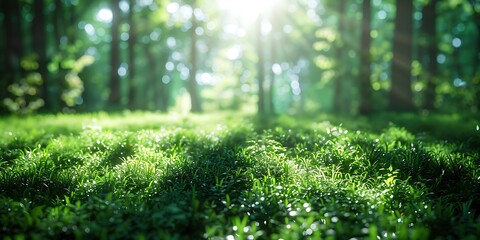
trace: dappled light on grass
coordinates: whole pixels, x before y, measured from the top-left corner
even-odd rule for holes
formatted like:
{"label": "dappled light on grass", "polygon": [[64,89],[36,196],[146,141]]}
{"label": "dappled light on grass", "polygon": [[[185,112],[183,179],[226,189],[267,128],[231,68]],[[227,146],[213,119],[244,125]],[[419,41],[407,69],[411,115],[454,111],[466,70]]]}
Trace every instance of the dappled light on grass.
{"label": "dappled light on grass", "polygon": [[[475,129],[478,123],[459,124],[439,115],[427,134],[409,125],[408,116],[392,117],[390,121],[375,120],[378,128],[371,128],[372,119],[352,122],[348,120],[326,116],[313,119],[284,116],[261,121],[248,115],[166,115],[147,113],[125,113],[117,115],[96,114],[53,116],[35,116],[0,120],[0,129],[5,137],[0,140],[0,206],[1,221],[0,235],[9,237],[72,238],[122,238],[127,235],[140,238],[196,238],[269,239],[334,238],[427,239],[439,237],[478,237],[480,202],[480,180],[477,146],[480,136]],[[465,140],[458,139],[455,133],[443,131],[442,122],[462,131]]]}

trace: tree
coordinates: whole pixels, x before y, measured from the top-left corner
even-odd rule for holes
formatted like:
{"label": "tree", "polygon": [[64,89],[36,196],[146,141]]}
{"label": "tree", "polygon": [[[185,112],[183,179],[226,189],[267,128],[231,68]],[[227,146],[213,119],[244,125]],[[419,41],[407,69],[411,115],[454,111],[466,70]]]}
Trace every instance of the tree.
{"label": "tree", "polygon": [[[5,73],[3,76],[4,81],[0,81],[0,102],[10,95],[7,88],[16,81],[15,80],[20,78],[21,74],[20,63],[20,59],[23,55],[23,50],[22,41],[23,37],[21,29],[16,26],[21,26],[22,22],[20,11],[19,1],[1,1],[0,5],[1,7],[1,11],[4,15],[3,24],[3,31],[6,37],[5,40],[4,51]],[[6,109],[2,107],[0,107],[0,113],[4,113]],[[0,106],[3,106],[1,103]]]}
{"label": "tree", "polygon": [[167,112],[168,108],[168,101],[169,97],[168,93],[167,84],[163,82],[162,78],[168,78],[170,77],[163,72],[160,74],[157,72],[158,66],[165,66],[168,59],[169,52],[165,46],[161,52],[160,59],[159,63],[154,56],[151,42],[148,42],[143,48],[147,59],[148,69],[149,69],[148,76],[148,83],[151,84],[150,88],[153,92],[155,109],[157,109],[163,112]]}
{"label": "tree", "polygon": [[475,106],[478,112],[479,109],[480,111],[480,66],[479,68],[480,62],[480,11],[478,10],[479,2],[474,0],[468,0],[471,6],[473,13],[473,18],[477,32],[477,38],[475,48],[473,51],[472,67],[473,73],[473,79],[474,77],[473,85],[476,90],[475,91]]}
{"label": "tree", "polygon": [[334,88],[333,111],[336,112],[341,112],[342,108],[342,96],[343,88],[342,83],[344,76],[343,66],[345,63],[341,60],[343,60],[344,52],[343,48],[345,43],[344,35],[345,29],[345,22],[346,4],[345,0],[338,0],[338,17],[339,21],[337,30],[340,37],[337,43],[335,54],[336,60],[336,77],[334,80]]}
{"label": "tree", "polygon": [[110,72],[110,85],[109,83],[110,88],[109,103],[110,107],[115,108],[120,107],[120,79],[118,74],[118,70],[120,65],[119,42],[119,33],[120,11],[119,4],[117,0],[111,0],[112,21],[111,22],[111,39],[110,62],[111,67]]}
{"label": "tree", "polygon": [[129,0],[129,8],[128,17],[129,29],[128,50],[129,54],[128,63],[129,78],[128,97],[128,106],[130,110],[134,110],[136,108],[135,103],[136,86],[135,79],[135,51],[134,51],[136,43],[136,26],[134,20],[134,0]]}
{"label": "tree", "polygon": [[195,12],[197,11],[196,6],[196,1],[193,1],[192,6],[191,4],[192,9],[191,24],[190,35],[191,39],[190,56],[190,61],[191,65],[188,86],[188,90],[190,95],[191,107],[191,112],[197,113],[202,111],[200,101],[198,94],[197,83],[196,79],[197,69],[197,51],[196,47],[197,41],[197,35],[196,31],[197,29],[198,23]]}
{"label": "tree", "polygon": [[396,0],[396,16],[394,22],[395,26],[393,44],[393,58],[391,88],[389,98],[389,104],[390,110],[397,111],[411,111],[414,109],[413,102],[413,95],[411,85],[411,66],[413,54],[413,0]]}
{"label": "tree", "polygon": [[269,101],[268,99],[269,110],[271,114],[275,114],[275,106],[274,99],[275,91],[276,73],[273,66],[274,65],[276,60],[277,60],[277,44],[278,39],[277,37],[279,33],[279,27],[276,11],[276,7],[272,5],[272,9],[271,16],[270,20],[272,27],[270,38],[270,50],[271,66],[272,64],[271,71],[271,80],[269,90]]}
{"label": "tree", "polygon": [[47,44],[46,31],[46,23],[44,11],[44,0],[34,0],[33,5],[33,18],[31,26],[32,40],[33,48],[34,52],[37,56],[38,64],[38,72],[42,77],[43,83],[41,91],[42,93],[41,95],[47,109],[51,107],[49,96],[49,86],[47,66],[47,53],[46,48]]}
{"label": "tree", "polygon": [[370,35],[371,29],[371,0],[363,0],[362,7],[362,23],[361,21],[362,29],[361,35],[360,54],[360,84],[359,88],[360,94],[360,101],[359,112],[362,114],[367,114],[372,112],[372,90],[370,78],[371,74],[371,58],[370,53],[371,39]]}
{"label": "tree", "polygon": [[436,97],[437,77],[437,59],[438,51],[436,33],[436,10],[437,0],[430,0],[427,4],[423,9],[422,31],[426,42],[424,47],[426,55],[425,62],[426,68],[424,68],[424,72],[426,80],[426,86],[424,98],[423,103],[423,107],[428,110],[434,110],[435,106],[434,106]]}
{"label": "tree", "polygon": [[[62,53],[62,43],[61,39],[65,34],[65,11],[64,6],[61,0],[54,0],[55,9],[52,16],[53,20],[53,29],[55,50],[57,54]],[[64,79],[63,71],[58,68],[57,70],[52,72],[52,83],[50,84],[50,88],[52,92],[52,97],[51,101],[52,105],[51,111],[58,111],[60,102],[60,97],[59,99],[60,93],[61,83]]]}
{"label": "tree", "polygon": [[264,80],[265,80],[264,57],[262,40],[262,20],[263,20],[261,15],[260,13],[257,17],[256,22],[256,40],[257,62],[257,70],[258,92],[258,100],[257,104],[258,108],[257,110],[260,115],[264,115],[266,113],[265,108],[265,101]]}

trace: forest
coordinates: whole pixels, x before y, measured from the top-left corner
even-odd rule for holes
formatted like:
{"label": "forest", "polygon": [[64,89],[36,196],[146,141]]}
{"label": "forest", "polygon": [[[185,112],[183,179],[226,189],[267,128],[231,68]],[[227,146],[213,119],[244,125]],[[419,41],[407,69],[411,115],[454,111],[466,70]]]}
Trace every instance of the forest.
{"label": "forest", "polygon": [[0,20],[3,36],[0,40],[1,58],[0,71],[2,78],[0,89],[1,109],[2,114],[40,112],[53,113],[131,110],[201,112],[230,109],[272,114],[322,112],[349,114],[361,114],[382,111],[431,111],[450,112],[460,109],[470,112],[478,111],[480,100],[479,50],[480,4],[477,0],[456,0],[440,1],[430,0],[404,1],[382,0],[368,1],[270,0],[257,2],[252,0],[212,1],[193,0],[185,1],[128,0],[115,1],[41,0],[22,0],[18,1],[2,1]]}
{"label": "forest", "polygon": [[241,0],[0,0],[0,239],[227,239],[341,240],[413,239],[417,240],[480,239],[480,0]]}

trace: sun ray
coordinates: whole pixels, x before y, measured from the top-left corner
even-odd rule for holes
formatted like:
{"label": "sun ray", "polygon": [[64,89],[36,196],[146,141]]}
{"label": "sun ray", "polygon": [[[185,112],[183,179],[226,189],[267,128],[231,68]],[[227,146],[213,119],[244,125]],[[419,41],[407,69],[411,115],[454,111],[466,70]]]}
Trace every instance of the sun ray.
{"label": "sun ray", "polygon": [[219,0],[218,3],[221,9],[227,11],[232,14],[236,18],[238,18],[240,22],[244,25],[250,24],[256,20],[259,15],[264,13],[268,11],[270,7],[272,7],[275,1],[276,0]]}

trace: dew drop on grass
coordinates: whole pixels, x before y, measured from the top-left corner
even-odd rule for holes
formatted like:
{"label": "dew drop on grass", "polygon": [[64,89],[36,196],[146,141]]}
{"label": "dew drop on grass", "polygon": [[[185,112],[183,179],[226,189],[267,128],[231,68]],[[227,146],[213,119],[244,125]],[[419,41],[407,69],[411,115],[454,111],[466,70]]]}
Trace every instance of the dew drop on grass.
{"label": "dew drop on grass", "polygon": [[296,211],[291,211],[290,210],[289,215],[293,217],[298,215],[298,212]]}
{"label": "dew drop on grass", "polygon": [[335,235],[335,230],[333,229],[328,229],[326,233],[326,234],[331,236],[334,235]]}

